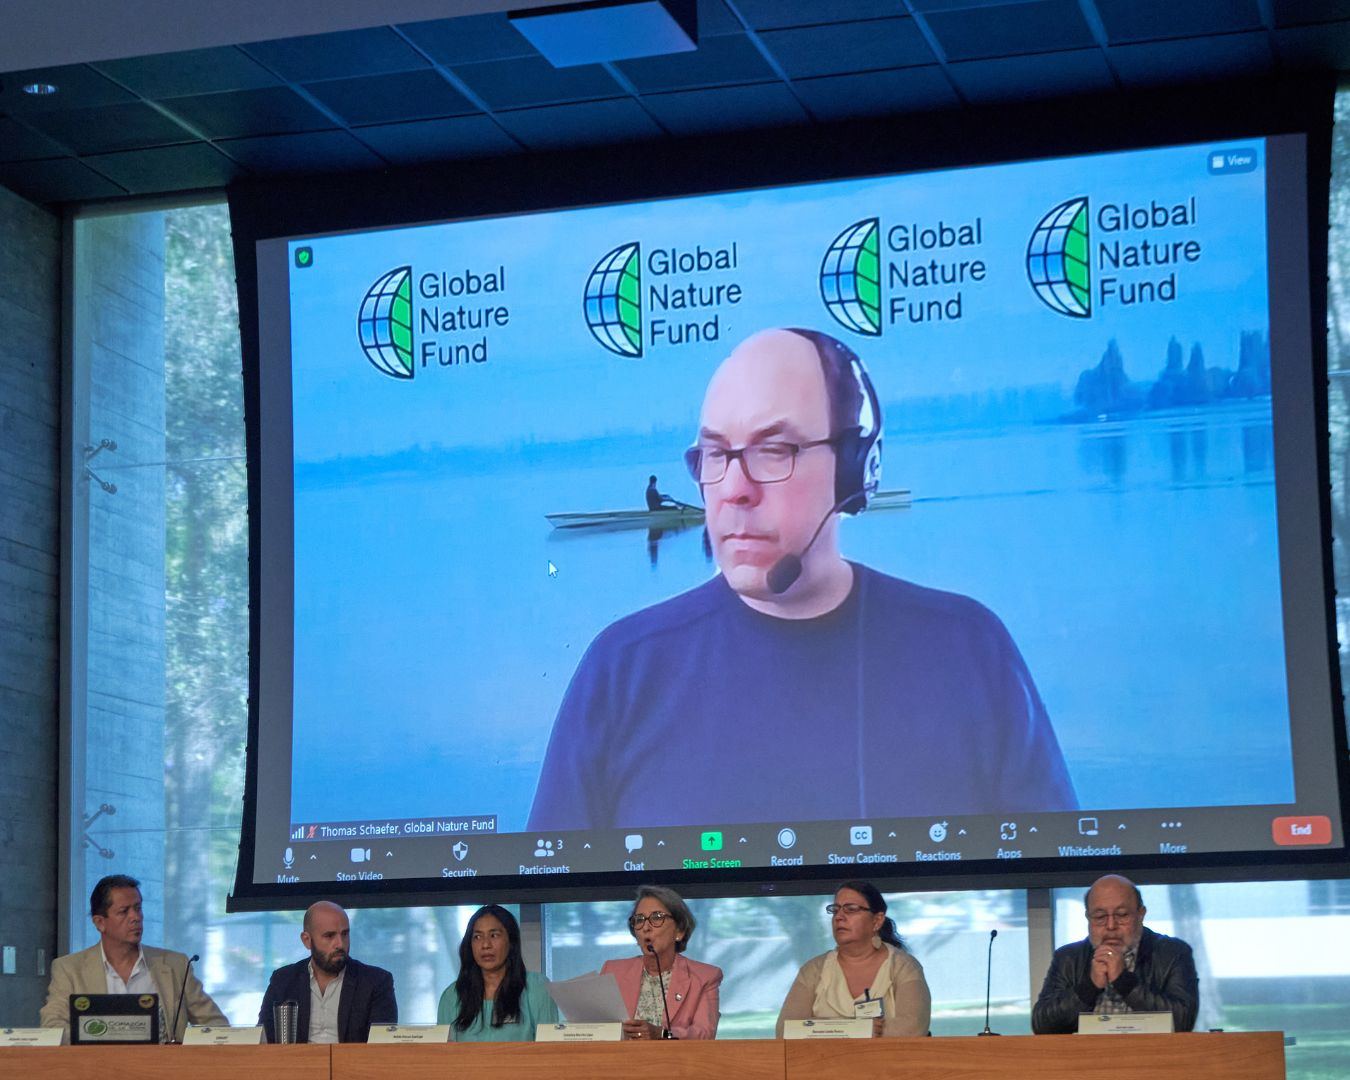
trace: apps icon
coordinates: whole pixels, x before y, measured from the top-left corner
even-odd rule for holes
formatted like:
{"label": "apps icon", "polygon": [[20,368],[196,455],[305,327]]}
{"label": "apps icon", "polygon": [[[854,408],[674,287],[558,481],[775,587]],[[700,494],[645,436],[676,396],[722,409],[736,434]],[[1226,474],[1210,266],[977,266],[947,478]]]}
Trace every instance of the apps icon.
{"label": "apps icon", "polygon": [[701,833],[700,844],[702,850],[707,851],[717,851],[723,849],[723,834],[719,831],[705,831]]}
{"label": "apps icon", "polygon": [[1009,821],[1000,823],[1000,839],[1006,841],[1015,840],[1017,837],[1018,827],[1016,822]]}

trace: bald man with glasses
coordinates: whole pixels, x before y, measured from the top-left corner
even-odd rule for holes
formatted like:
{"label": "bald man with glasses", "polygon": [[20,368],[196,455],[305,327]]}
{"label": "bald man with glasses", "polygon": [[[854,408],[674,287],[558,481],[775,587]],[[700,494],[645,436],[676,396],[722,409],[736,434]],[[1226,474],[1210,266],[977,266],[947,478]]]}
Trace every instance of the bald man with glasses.
{"label": "bald man with glasses", "polygon": [[1077,1032],[1080,1013],[1172,1012],[1175,1031],[1192,1031],[1198,1011],[1198,978],[1191,948],[1186,942],[1154,932],[1143,925],[1146,910],[1139,890],[1129,879],[1114,874],[1100,877],[1085,894],[1085,912],[1090,932],[1086,939],[1056,950],[1031,1018],[1036,1034],[1060,1034]]}

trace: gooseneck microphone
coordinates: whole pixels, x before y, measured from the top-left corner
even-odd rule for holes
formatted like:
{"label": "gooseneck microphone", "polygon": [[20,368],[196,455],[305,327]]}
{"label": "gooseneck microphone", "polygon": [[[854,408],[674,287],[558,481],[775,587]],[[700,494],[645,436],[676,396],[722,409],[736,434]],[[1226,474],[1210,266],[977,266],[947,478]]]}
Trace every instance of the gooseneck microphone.
{"label": "gooseneck microphone", "polygon": [[661,989],[662,1004],[666,1022],[662,1032],[662,1039],[675,1040],[676,1036],[673,1033],[667,1000],[665,985],[658,954],[652,944],[648,943],[647,950],[653,957],[656,962],[658,977],[658,984]]}
{"label": "gooseneck microphone", "polygon": [[996,1036],[1000,1034],[991,1030],[989,1022],[990,1016],[992,961],[992,944],[998,933],[997,929],[991,929],[988,947],[986,990],[986,1017],[984,1029],[978,1035],[983,1036]]}
{"label": "gooseneck microphone", "polygon": [[821,520],[808,543],[799,554],[785,554],[771,566],[766,575],[766,583],[770,591],[775,595],[780,595],[787,591],[799,578],[803,569],[803,560],[814,544],[828,521],[848,503],[857,498],[856,492],[835,503],[830,510]]}
{"label": "gooseneck microphone", "polygon": [[199,954],[193,954],[187,961],[172,1023],[168,1032],[166,1042],[170,1044],[177,1044],[179,1040],[176,1036],[177,1021],[181,1013],[185,994],[186,984],[192,964],[200,960]]}

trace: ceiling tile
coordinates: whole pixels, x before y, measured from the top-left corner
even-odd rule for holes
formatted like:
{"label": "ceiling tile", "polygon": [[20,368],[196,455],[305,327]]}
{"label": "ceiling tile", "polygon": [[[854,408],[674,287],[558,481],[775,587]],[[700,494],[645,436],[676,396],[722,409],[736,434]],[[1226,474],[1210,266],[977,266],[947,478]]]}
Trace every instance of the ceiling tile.
{"label": "ceiling tile", "polygon": [[408,120],[471,114],[480,110],[434,70],[428,70],[310,84],[304,89],[351,125],[386,123]]}
{"label": "ceiling tile", "polygon": [[539,57],[537,51],[510,23],[505,12],[436,20],[400,25],[397,29],[437,62],[448,66],[525,57]]}
{"label": "ceiling tile", "polygon": [[613,98],[621,95],[622,90],[610,75],[599,65],[588,65],[555,70],[542,56],[456,67],[453,72],[492,109],[508,109],[590,99]]}
{"label": "ceiling tile", "polygon": [[812,28],[765,32],[760,37],[791,79],[862,71],[932,64],[936,59],[912,18],[896,18],[861,22],[850,22]]}
{"label": "ceiling tile", "polygon": [[68,153],[65,149],[42,134],[27,127],[12,118],[0,116],[0,161],[16,161],[63,157]]}
{"label": "ceiling tile", "polygon": [[142,97],[159,98],[247,89],[276,85],[278,80],[254,60],[234,47],[222,47],[101,62],[94,67]]}
{"label": "ceiling tile", "polygon": [[1126,87],[1135,88],[1230,77],[1252,77],[1268,74],[1275,64],[1266,33],[1258,32],[1116,46],[1107,49],[1110,61]]}
{"label": "ceiling tile", "polygon": [[1110,43],[1135,42],[1261,29],[1261,17],[1256,0],[1207,0],[1203,3],[1178,3],[1174,0],[1095,0]]}
{"label": "ceiling tile", "polygon": [[641,93],[688,88],[768,81],[775,77],[773,70],[753,43],[743,33],[702,39],[696,51],[622,62],[616,65]]}
{"label": "ceiling tile", "polygon": [[740,33],[743,29],[741,23],[727,8],[723,0],[697,0],[697,29],[700,40],[713,36],[730,33]]}
{"label": "ceiling tile", "polygon": [[949,64],[947,70],[964,96],[973,104],[986,104],[1098,93],[1112,90],[1114,83],[1103,54],[1097,48],[1044,55],[1022,56]]}
{"label": "ceiling tile", "polygon": [[225,186],[240,173],[239,166],[207,144],[201,142],[186,145],[98,155],[82,160],[135,195],[209,188]]}
{"label": "ceiling tile", "polygon": [[247,53],[288,81],[300,83],[332,78],[340,78],[412,70],[427,66],[427,60],[388,26],[307,36],[276,41],[252,43],[242,46]]}
{"label": "ceiling tile", "polygon": [[520,151],[521,147],[490,117],[476,115],[363,127],[354,133],[387,160],[397,164],[421,163],[460,158],[505,154]]}
{"label": "ceiling tile", "polygon": [[961,104],[950,81],[939,65],[797,80],[792,84],[798,96],[817,119],[834,120],[955,107]]}
{"label": "ceiling tile", "polygon": [[662,132],[635,100],[629,98],[503,112],[496,117],[511,134],[532,149],[547,149],[610,144],[658,136]]}
{"label": "ceiling tile", "polygon": [[1076,0],[1036,0],[1036,2],[1004,4],[999,6],[954,11],[934,12],[924,17],[949,61],[1052,52],[1093,46],[1095,42]]}
{"label": "ceiling tile", "polygon": [[681,136],[804,123],[810,119],[788,87],[779,81],[761,85],[727,87],[652,95],[643,97],[643,103],[664,127],[674,135]]}
{"label": "ceiling tile", "polygon": [[196,139],[193,134],[146,103],[134,102],[91,109],[78,109],[40,113],[26,118],[26,122],[79,155],[187,142]]}
{"label": "ceiling tile", "polygon": [[225,93],[166,99],[160,104],[201,131],[209,138],[223,138],[330,129],[337,125],[286,86]]}
{"label": "ceiling tile", "polygon": [[218,144],[219,148],[239,163],[259,172],[272,174],[291,173],[313,173],[335,170],[371,168],[384,164],[378,156],[345,131],[327,131],[221,140]]}
{"label": "ceiling tile", "polygon": [[52,160],[16,162],[0,164],[0,184],[26,199],[39,204],[46,204],[106,198],[126,194],[123,189],[73,158]]}
{"label": "ceiling tile", "polygon": [[[17,115],[33,112],[81,108],[135,101],[135,95],[120,87],[86,64],[62,67],[6,73],[0,79],[0,112]],[[39,97],[24,93],[21,87],[35,82],[52,84],[59,88],[57,93]]]}
{"label": "ceiling tile", "polygon": [[845,21],[880,18],[904,14],[904,0],[736,0],[736,6],[749,25],[756,29],[765,29],[817,25]]}
{"label": "ceiling tile", "polygon": [[1342,71],[1350,69],[1350,22],[1335,22],[1311,26],[1282,28],[1275,32],[1276,48],[1281,61],[1295,67],[1318,67]]}
{"label": "ceiling tile", "polygon": [[1350,20],[1350,0],[1273,0],[1274,24],[1279,27],[1345,20]]}

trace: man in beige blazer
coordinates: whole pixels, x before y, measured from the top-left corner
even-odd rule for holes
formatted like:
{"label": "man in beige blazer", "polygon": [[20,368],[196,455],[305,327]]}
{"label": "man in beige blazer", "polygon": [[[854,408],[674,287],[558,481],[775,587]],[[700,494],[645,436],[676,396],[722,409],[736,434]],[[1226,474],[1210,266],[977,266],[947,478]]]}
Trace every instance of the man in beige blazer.
{"label": "man in beige blazer", "polygon": [[[138,880],[124,875],[109,875],[98,882],[91,895],[90,913],[102,940],[88,949],[53,960],[47,1000],[40,1012],[41,1026],[62,1027],[69,1040],[69,1000],[71,994],[123,993],[155,993],[159,995],[162,1038],[180,1041],[188,1024],[228,1026],[228,1021],[191,971],[185,954],[142,945],[143,922],[142,901]],[[178,1009],[180,987],[184,987],[182,1010]]]}

